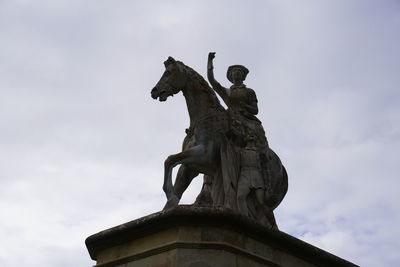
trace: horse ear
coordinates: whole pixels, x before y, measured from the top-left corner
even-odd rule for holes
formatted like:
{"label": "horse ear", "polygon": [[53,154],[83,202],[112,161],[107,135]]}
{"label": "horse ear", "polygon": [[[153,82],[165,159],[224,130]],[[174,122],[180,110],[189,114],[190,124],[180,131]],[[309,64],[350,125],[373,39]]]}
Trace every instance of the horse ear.
{"label": "horse ear", "polygon": [[171,64],[175,64],[176,63],[175,59],[170,56],[168,58],[164,63],[165,67],[166,67]]}

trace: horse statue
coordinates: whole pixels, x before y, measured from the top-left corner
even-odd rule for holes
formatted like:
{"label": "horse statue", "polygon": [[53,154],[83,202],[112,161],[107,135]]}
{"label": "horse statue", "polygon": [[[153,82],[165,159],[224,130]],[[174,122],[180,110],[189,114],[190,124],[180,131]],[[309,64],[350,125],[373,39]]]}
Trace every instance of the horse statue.
{"label": "horse statue", "polygon": [[[163,209],[169,209],[177,206],[183,194],[193,179],[201,173],[204,174],[203,188],[196,200],[196,205],[221,206],[237,210],[236,196],[237,192],[238,166],[233,147],[229,143],[229,119],[227,111],[221,104],[214,91],[200,74],[181,62],[170,57],[164,62],[165,70],[159,81],[151,92],[152,98],[161,101],[166,101],[169,97],[181,92],[185,98],[190,119],[190,124],[184,139],[181,152],[168,156],[164,163],[164,176],[163,189],[168,199]],[[272,150],[268,148],[269,165],[270,172],[269,179],[270,193],[266,202],[271,213],[280,203],[286,194],[288,186],[288,180],[286,171],[279,158]],[[172,169],[180,164],[174,185],[172,181]],[[277,226],[273,218],[269,222],[270,227]],[[252,212],[249,217],[257,218],[253,207]]]}

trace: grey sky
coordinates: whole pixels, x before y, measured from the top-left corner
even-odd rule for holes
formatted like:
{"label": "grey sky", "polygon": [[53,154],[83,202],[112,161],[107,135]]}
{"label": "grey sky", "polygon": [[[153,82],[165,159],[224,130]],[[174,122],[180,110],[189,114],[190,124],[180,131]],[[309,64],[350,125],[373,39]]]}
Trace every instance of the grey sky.
{"label": "grey sky", "polygon": [[[165,200],[161,187],[163,160],[169,155],[179,151],[188,122],[184,100],[181,94],[162,104],[151,99],[150,91],[163,73],[163,62],[169,55],[186,63],[204,76],[208,51],[216,51],[215,68],[216,78],[225,85],[229,84],[225,77],[227,66],[241,63],[251,69],[245,84],[257,92],[261,119],[271,146],[281,158],[289,173],[289,193],[275,213],[281,230],[363,266],[400,266],[399,241],[400,207],[398,193],[398,154],[400,146],[400,74],[400,52],[400,1],[200,1],[34,1],[2,0],[0,4],[0,112],[0,266],[93,266],[84,244],[84,239],[93,233],[160,210]],[[199,176],[184,197],[184,203],[191,203],[199,192],[202,180]]]}

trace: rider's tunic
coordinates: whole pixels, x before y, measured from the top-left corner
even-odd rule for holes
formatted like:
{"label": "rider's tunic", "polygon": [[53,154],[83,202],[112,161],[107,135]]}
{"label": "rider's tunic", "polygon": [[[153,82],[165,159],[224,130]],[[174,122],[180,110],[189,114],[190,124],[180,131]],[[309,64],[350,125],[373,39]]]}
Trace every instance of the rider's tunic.
{"label": "rider's tunic", "polygon": [[250,106],[256,104],[257,104],[257,98],[255,93],[252,89],[248,88],[244,85],[240,86],[233,86],[227,90],[227,100],[228,112],[230,119],[230,128],[233,133],[237,135],[242,137],[246,135],[246,132],[251,131],[257,135],[260,146],[264,146],[268,144],[265,136],[265,132],[261,124],[260,120],[253,114],[247,110],[243,103]]}

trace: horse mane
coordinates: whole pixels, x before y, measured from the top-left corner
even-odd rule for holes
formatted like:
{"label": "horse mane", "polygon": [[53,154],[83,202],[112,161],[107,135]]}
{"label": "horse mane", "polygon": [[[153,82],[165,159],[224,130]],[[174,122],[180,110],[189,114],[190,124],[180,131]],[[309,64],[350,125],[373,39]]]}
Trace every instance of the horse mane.
{"label": "horse mane", "polygon": [[213,106],[222,106],[215,92],[210,86],[208,83],[200,74],[190,67],[186,65],[182,62],[180,61],[176,61],[176,62],[183,71],[189,76],[189,80],[195,85],[196,83],[200,86],[203,91],[209,95],[210,99],[212,102]]}

